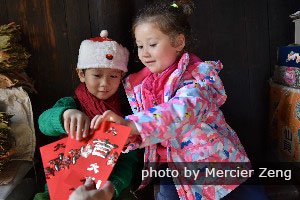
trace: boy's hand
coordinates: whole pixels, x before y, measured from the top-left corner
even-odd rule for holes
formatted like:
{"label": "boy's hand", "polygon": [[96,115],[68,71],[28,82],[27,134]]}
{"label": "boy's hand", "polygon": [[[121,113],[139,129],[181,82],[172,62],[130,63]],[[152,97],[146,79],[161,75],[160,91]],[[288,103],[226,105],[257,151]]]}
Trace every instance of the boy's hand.
{"label": "boy's hand", "polygon": [[90,129],[92,129],[94,130],[98,128],[101,122],[101,121],[105,120],[106,121],[111,121],[122,125],[131,127],[131,129],[132,129],[130,134],[132,135],[136,135],[139,134],[139,133],[134,123],[131,121],[126,120],[122,117],[116,114],[112,111],[110,110],[108,110],[104,112],[103,115],[98,115],[93,118],[91,122]]}
{"label": "boy's hand", "polygon": [[65,129],[72,139],[80,140],[83,138],[87,137],[89,133],[90,121],[89,117],[87,115],[80,111],[76,109],[69,109],[65,111],[64,110],[63,117],[64,129]]}
{"label": "boy's hand", "polygon": [[87,179],[84,185],[83,185],[79,187],[70,195],[69,200],[111,200],[114,194],[115,190],[111,181],[107,181],[104,185],[100,190],[97,190],[93,188],[91,188],[91,185],[93,185],[93,182],[89,179]]}

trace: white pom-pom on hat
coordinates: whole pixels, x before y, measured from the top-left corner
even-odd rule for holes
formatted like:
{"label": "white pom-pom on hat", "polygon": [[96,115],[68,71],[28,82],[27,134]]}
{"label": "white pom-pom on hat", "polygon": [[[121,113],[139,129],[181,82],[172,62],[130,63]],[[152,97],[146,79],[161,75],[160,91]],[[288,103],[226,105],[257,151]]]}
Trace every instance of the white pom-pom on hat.
{"label": "white pom-pom on hat", "polygon": [[108,35],[108,31],[106,30],[102,30],[100,33],[100,37],[106,37],[107,39]]}
{"label": "white pom-pom on hat", "polygon": [[124,72],[128,72],[127,68],[129,53],[127,49],[113,40],[109,38],[107,38],[108,34],[108,30],[101,30],[100,37],[96,37],[92,38],[82,41],[80,46],[78,58],[77,69],[100,68],[105,68],[118,69]]}

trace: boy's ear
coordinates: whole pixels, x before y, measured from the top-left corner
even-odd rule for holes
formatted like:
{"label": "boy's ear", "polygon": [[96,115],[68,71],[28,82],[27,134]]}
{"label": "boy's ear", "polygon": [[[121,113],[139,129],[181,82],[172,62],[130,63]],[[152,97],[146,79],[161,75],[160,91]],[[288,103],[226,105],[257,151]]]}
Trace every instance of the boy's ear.
{"label": "boy's ear", "polygon": [[175,45],[176,45],[175,47],[178,52],[182,51],[185,46],[185,36],[183,34],[179,34],[176,38],[176,42]]}
{"label": "boy's ear", "polygon": [[85,82],[85,75],[83,70],[81,69],[76,69],[78,76],[81,82]]}

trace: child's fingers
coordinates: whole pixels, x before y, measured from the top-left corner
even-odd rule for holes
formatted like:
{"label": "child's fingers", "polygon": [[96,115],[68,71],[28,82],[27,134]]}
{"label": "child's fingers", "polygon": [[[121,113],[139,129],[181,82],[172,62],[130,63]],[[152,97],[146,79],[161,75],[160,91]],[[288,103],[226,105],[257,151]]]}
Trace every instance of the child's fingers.
{"label": "child's fingers", "polygon": [[104,112],[102,116],[103,116],[103,120],[105,120],[113,122],[120,124],[124,124],[124,119],[118,115],[113,112],[114,111],[108,110]]}
{"label": "child's fingers", "polygon": [[96,128],[97,130],[100,124],[103,119],[102,116],[99,116],[97,119],[93,128],[95,130]]}
{"label": "child's fingers", "polygon": [[117,121],[118,115],[116,115],[113,111],[109,110],[108,110],[104,112],[102,116],[103,120],[109,121],[112,122],[118,123],[118,119]]}
{"label": "child's fingers", "polygon": [[78,140],[78,141],[82,139],[82,131],[79,130],[78,132],[76,129],[76,140]]}
{"label": "child's fingers", "polygon": [[96,123],[101,117],[102,119],[102,116],[100,115],[96,115],[92,120],[91,122],[90,129],[95,129]]}
{"label": "child's fingers", "polygon": [[69,134],[70,130],[70,118],[66,118],[65,120],[64,118],[64,127],[65,131]]}
{"label": "child's fingers", "polygon": [[90,125],[90,129],[93,129],[95,122],[98,116],[97,114],[91,121]]}
{"label": "child's fingers", "polygon": [[76,136],[76,140],[81,140],[83,136],[83,133],[84,121],[82,117],[81,116],[78,120],[77,118],[77,123]]}
{"label": "child's fingers", "polygon": [[77,119],[75,118],[71,118],[70,125],[70,133],[69,133],[72,139],[75,139],[76,135],[76,125]]}
{"label": "child's fingers", "polygon": [[87,190],[95,189],[96,187],[95,183],[91,178],[87,178],[84,184],[84,186],[85,186]]}
{"label": "child's fingers", "polygon": [[88,135],[90,123],[89,119],[86,119],[84,123],[83,136],[83,138],[86,138]]}
{"label": "child's fingers", "polygon": [[109,121],[113,121],[112,114],[113,116],[113,112],[110,110],[108,110],[104,112],[102,116],[103,119]]}
{"label": "child's fingers", "polygon": [[79,186],[75,191],[73,191],[69,197],[69,200],[73,200],[84,199],[88,198],[87,191],[86,187],[83,185]]}

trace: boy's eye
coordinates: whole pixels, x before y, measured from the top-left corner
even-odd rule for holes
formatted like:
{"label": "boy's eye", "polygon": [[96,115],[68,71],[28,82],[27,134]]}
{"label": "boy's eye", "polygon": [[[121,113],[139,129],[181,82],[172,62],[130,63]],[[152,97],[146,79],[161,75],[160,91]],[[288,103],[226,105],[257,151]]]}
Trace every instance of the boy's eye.
{"label": "boy's eye", "polygon": [[111,78],[118,78],[118,76],[116,75],[110,75]]}
{"label": "boy's eye", "polygon": [[151,47],[154,47],[158,44],[154,43],[156,44],[150,44]]}
{"label": "boy's eye", "polygon": [[100,76],[101,75],[95,74],[92,76],[99,78]]}

